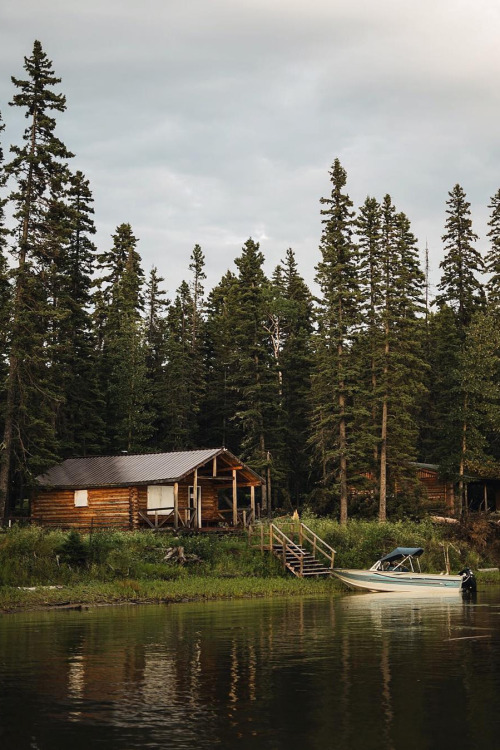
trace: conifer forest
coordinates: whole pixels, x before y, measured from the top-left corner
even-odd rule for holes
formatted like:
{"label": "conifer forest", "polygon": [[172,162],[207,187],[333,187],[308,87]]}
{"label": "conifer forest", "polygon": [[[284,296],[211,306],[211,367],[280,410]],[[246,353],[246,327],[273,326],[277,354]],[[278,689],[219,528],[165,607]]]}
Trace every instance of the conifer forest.
{"label": "conifer forest", "polygon": [[[134,227],[120,222],[106,247],[96,247],[92,188],[82,171],[72,171],[71,146],[58,139],[58,120],[67,108],[62,83],[40,43],[36,40],[20,77],[12,77],[12,101],[0,102],[0,517],[13,512],[28,495],[37,475],[59,459],[85,455],[178,450],[225,446],[267,480],[268,502],[274,508],[290,510],[307,506],[316,513],[335,513],[343,523],[352,515],[381,518],[419,507],[414,461],[438,464],[442,475],[454,480],[462,498],[467,477],[500,478],[500,190],[491,197],[487,254],[480,255],[466,191],[457,183],[443,199],[443,251],[437,295],[429,300],[427,272],[408,216],[399,211],[390,195],[370,196],[358,207],[349,198],[346,170],[336,158],[326,179],[327,194],[319,199],[314,293],[305,283],[292,248],[284,248],[282,260],[269,277],[264,271],[265,249],[250,237],[237,252],[233,265],[212,289],[207,289],[203,236],[186,257],[186,278],[169,300],[157,268],[143,268]],[[6,144],[1,108],[19,107],[27,124],[13,145]]]}

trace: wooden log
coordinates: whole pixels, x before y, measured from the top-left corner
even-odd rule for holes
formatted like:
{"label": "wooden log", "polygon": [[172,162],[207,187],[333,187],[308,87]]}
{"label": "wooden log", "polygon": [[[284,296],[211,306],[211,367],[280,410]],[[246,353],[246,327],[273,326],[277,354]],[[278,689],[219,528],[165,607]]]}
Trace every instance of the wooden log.
{"label": "wooden log", "polygon": [[233,471],[232,495],[232,518],[233,526],[237,526],[237,472],[236,467]]}

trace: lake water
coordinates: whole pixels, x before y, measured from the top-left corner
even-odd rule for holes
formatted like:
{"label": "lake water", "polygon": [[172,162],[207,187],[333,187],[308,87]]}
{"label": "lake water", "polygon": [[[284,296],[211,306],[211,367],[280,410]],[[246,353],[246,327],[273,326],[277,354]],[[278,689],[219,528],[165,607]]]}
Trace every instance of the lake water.
{"label": "lake water", "polygon": [[0,749],[5,750],[91,750],[95,748],[213,748],[399,750],[500,748],[500,593],[497,589],[479,592],[476,602],[466,602],[458,595],[441,599],[401,599],[394,595],[350,594],[331,598],[258,600],[162,606],[134,606],[0,616]]}

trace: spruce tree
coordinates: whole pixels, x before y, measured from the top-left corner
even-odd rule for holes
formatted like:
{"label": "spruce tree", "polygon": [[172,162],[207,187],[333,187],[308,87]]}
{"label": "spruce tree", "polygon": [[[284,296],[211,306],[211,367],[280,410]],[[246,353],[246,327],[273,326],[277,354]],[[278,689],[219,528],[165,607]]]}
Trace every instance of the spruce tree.
{"label": "spruce tree", "polygon": [[236,293],[236,276],[229,270],[210,293],[207,300],[207,318],[205,328],[205,345],[206,388],[200,417],[202,444],[209,445],[226,446],[239,456],[242,437],[240,426],[234,419],[237,408],[237,394],[231,383],[231,366],[234,343],[233,332],[234,328],[232,315],[234,308],[233,298]]}
{"label": "spruce tree", "polygon": [[438,287],[441,293],[435,298],[438,305],[447,304],[455,310],[461,327],[464,332],[470,320],[476,304],[481,298],[482,288],[478,275],[484,271],[484,265],[481,255],[474,245],[479,237],[473,232],[470,211],[470,204],[466,199],[466,194],[458,183],[449,194],[445,233],[442,238],[446,255],[440,266],[442,270],[442,276]]}
{"label": "spruce tree", "polygon": [[101,416],[104,403],[103,397],[99,390],[96,337],[93,330],[91,310],[93,276],[96,259],[96,248],[91,238],[95,233],[93,199],[88,180],[78,170],[74,175],[70,175],[67,187],[66,198],[68,213],[68,234],[62,253],[57,296],[62,318],[57,328],[59,351],[57,376],[63,387],[64,401],[58,415],[58,430],[63,455],[84,455],[101,451],[104,438],[104,424]]}
{"label": "spruce tree", "polygon": [[[8,265],[6,255],[7,240],[8,232],[5,225],[5,207],[7,200],[4,195],[6,180],[3,163],[3,154],[2,145],[0,140],[0,430],[3,435],[3,410],[5,393],[4,388],[8,365],[8,338],[10,322],[11,288],[9,278]],[[0,114],[0,137],[5,127]]]}
{"label": "spruce tree", "polygon": [[316,364],[312,385],[313,393],[313,429],[312,442],[318,461],[322,468],[322,484],[327,491],[336,482],[340,504],[340,522],[345,525],[348,514],[348,466],[351,455],[349,428],[352,418],[351,403],[355,378],[352,366],[351,349],[353,337],[360,326],[359,307],[359,283],[356,265],[356,248],[352,237],[353,221],[352,201],[344,191],[347,179],[345,171],[337,158],[330,172],[332,188],[330,198],[321,198],[323,222],[323,231],[320,248],[322,259],[316,268],[316,280],[322,290],[317,309]]}
{"label": "spruce tree", "polygon": [[303,502],[309,490],[308,482],[310,458],[304,444],[304,437],[310,430],[309,395],[311,386],[312,360],[313,303],[311,293],[299,273],[293,249],[288,248],[284,259],[275,271],[272,285],[275,303],[273,309],[274,352],[276,360],[279,387],[282,455],[281,459],[283,475],[283,492],[289,504],[296,508]]}
{"label": "spruce tree", "polygon": [[492,305],[486,310],[479,310],[473,317],[466,334],[466,339],[462,354],[461,368],[462,374],[462,386],[465,396],[464,403],[468,412],[464,415],[463,422],[467,424],[467,434],[464,449],[465,472],[484,478],[497,478],[500,466],[500,311],[496,305]]}
{"label": "spruce tree", "polygon": [[167,431],[165,420],[169,395],[167,391],[166,378],[167,343],[167,322],[166,317],[171,301],[165,298],[165,292],[161,286],[164,280],[158,273],[157,267],[153,267],[150,272],[145,291],[145,337],[147,374],[149,386],[150,402],[150,407],[152,414],[152,444],[156,449],[164,446],[164,437]]}
{"label": "spruce tree", "polygon": [[425,366],[422,346],[423,342],[422,315],[424,308],[423,293],[424,277],[419,265],[415,238],[411,231],[409,221],[403,213],[397,213],[390,196],[386,195],[382,204],[381,243],[382,272],[381,295],[381,334],[379,358],[380,366],[380,446],[379,521],[384,522],[387,516],[388,480],[391,479],[393,488],[414,485],[415,476],[410,463],[415,460],[418,435],[417,421],[419,401],[423,393]]}
{"label": "spruce tree", "polygon": [[357,235],[359,272],[361,295],[361,310],[363,326],[357,337],[354,354],[357,367],[357,379],[356,400],[358,405],[354,429],[356,436],[358,477],[357,482],[372,492],[378,487],[380,437],[380,356],[382,336],[381,316],[383,295],[382,291],[383,267],[382,240],[382,215],[381,206],[375,198],[368,196],[359,210],[355,225]]}
{"label": "spruce tree", "polygon": [[195,361],[193,346],[193,300],[188,283],[183,281],[177,291],[176,296],[168,311],[166,324],[167,328],[166,349],[166,424],[164,439],[166,448],[172,450],[191,449],[197,446],[199,407],[199,394],[197,378],[192,376],[199,363]]}
{"label": "spruce tree", "polygon": [[243,457],[252,467],[266,478],[266,494],[262,503],[269,511],[271,506],[273,474],[273,461],[279,457],[279,424],[278,415],[279,405],[278,382],[276,377],[272,352],[265,326],[268,316],[268,291],[269,283],[263,271],[264,258],[259,245],[250,238],[246,241],[241,254],[235,261],[238,272],[230,299],[230,313],[233,329],[233,342],[230,354],[228,370],[229,387],[234,391],[236,399],[236,411],[233,417],[241,433],[241,452]]}
{"label": "spruce tree", "polygon": [[[35,40],[32,56],[25,58],[24,67],[27,75],[25,79],[11,78],[17,90],[10,105],[24,108],[28,124],[24,134],[24,146],[11,145],[13,158],[6,166],[6,174],[15,184],[10,196],[14,209],[14,218],[17,222],[15,254],[17,258],[7,390],[4,431],[0,461],[0,518],[4,514],[8,490],[12,460],[15,453],[25,479],[29,481],[33,474],[56,457],[55,422],[46,416],[57,409],[58,403],[47,380],[48,369],[45,362],[43,315],[46,305],[45,288],[39,270],[46,269],[50,261],[45,255],[47,248],[42,235],[54,188],[54,181],[72,155],[55,134],[55,120],[50,113],[65,111],[65,96],[54,92],[53,87],[61,82],[54,74],[50,63],[39,42]],[[31,463],[29,454],[38,456],[40,460]]]}
{"label": "spruce tree", "polygon": [[[443,272],[439,288],[441,292],[435,300],[440,307],[447,305],[452,309],[456,317],[458,334],[461,342],[461,362],[463,359],[465,341],[469,324],[476,309],[484,304],[483,291],[478,275],[484,271],[484,264],[481,256],[474,246],[477,236],[472,229],[472,220],[470,214],[470,205],[462,188],[458,183],[449,194],[445,233],[442,238],[445,245],[446,256],[440,265]],[[456,410],[461,414],[462,424],[457,438],[459,455],[458,468],[458,513],[462,514],[465,491],[465,469],[469,420],[471,413],[469,397],[463,386],[463,374],[460,370],[455,388],[457,392],[461,391]]]}
{"label": "spruce tree", "polygon": [[145,346],[142,313],[144,303],[142,291],[144,277],[138,252],[136,248],[137,240],[129,223],[119,225],[113,237],[113,248],[99,256],[104,275],[99,279],[101,287],[105,284],[103,294],[110,300],[106,309],[102,296],[99,301],[99,313],[101,332],[99,337],[101,341],[100,370],[101,392],[105,394],[106,404],[105,419],[109,449],[113,451],[136,451],[145,448],[152,432],[149,402],[149,386],[147,374],[147,351]]}
{"label": "spruce tree", "polygon": [[491,211],[490,219],[488,224],[491,228],[488,234],[490,241],[491,247],[485,258],[485,264],[486,270],[491,276],[487,283],[488,300],[496,305],[500,305],[500,190],[498,190],[491,200],[489,207]]}

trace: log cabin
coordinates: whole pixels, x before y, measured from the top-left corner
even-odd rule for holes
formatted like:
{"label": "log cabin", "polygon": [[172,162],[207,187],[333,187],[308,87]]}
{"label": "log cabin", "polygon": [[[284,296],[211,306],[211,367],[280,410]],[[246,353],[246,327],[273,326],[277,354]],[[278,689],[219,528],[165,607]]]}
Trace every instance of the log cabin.
{"label": "log cabin", "polygon": [[426,463],[415,463],[417,477],[424,489],[422,501],[422,505],[425,510],[429,512],[439,512],[453,515],[455,509],[454,486],[453,482],[447,479],[440,477],[438,465]]}
{"label": "log cabin", "polygon": [[37,477],[37,489],[32,497],[31,517],[42,525],[83,529],[99,528],[134,529],[142,527],[158,529],[164,527],[196,529],[218,526],[233,527],[250,524],[255,520],[256,510],[255,488],[264,486],[264,480],[225,448],[143,454],[126,454],[68,459],[52,467],[44,474]]}

